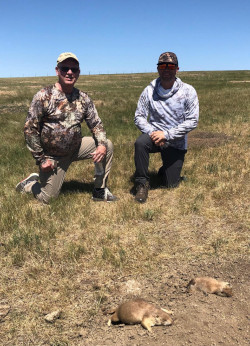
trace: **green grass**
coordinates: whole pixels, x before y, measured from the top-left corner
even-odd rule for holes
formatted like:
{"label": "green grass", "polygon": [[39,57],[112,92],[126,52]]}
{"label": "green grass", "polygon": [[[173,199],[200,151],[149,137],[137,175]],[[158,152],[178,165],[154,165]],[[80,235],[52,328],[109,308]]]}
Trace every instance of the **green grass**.
{"label": "green grass", "polygon": [[[74,163],[69,169],[60,196],[48,206],[42,206],[29,195],[22,195],[15,192],[15,184],[32,171],[37,171],[34,160],[26,147],[22,130],[28,107],[34,93],[42,87],[55,82],[56,77],[0,79],[0,117],[1,135],[0,158],[0,210],[1,214],[0,229],[0,300],[7,300],[13,308],[7,321],[1,325],[4,342],[12,344],[47,343],[51,345],[70,345],[70,331],[60,322],[54,326],[46,326],[42,323],[44,314],[58,305],[63,309],[66,325],[76,320],[79,312],[85,321],[94,318],[109,293],[108,282],[114,275],[126,276],[155,273],[164,259],[186,263],[198,258],[204,260],[214,258],[237,258],[249,255],[248,238],[248,205],[249,191],[248,178],[249,123],[250,103],[249,99],[250,83],[250,71],[220,71],[214,72],[179,72],[180,79],[196,87],[200,103],[200,119],[198,128],[189,136],[190,145],[182,173],[188,178],[179,188],[170,190],[155,188],[151,190],[146,205],[136,204],[129,190],[133,187],[132,177],[134,172],[134,142],[139,133],[134,124],[134,114],[139,94],[157,74],[150,74],[81,76],[77,84],[80,89],[87,91],[94,101],[115,149],[114,161],[108,187],[121,199],[115,204],[94,203],[90,200],[93,183],[93,164],[89,161]],[[160,156],[156,154],[151,157],[150,170],[153,179],[161,164]],[[81,280],[103,282],[101,287],[83,289],[80,284]],[[83,124],[83,135],[89,134],[87,127]],[[75,305],[75,314],[69,307]],[[74,325],[69,325],[70,330],[74,330]],[[20,305],[20,298],[24,308]]]}

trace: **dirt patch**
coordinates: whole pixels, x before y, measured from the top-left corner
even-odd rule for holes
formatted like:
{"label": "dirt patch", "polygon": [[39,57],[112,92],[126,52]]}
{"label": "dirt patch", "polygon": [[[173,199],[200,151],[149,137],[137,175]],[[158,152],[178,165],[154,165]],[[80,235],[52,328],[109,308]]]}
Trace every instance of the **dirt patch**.
{"label": "dirt patch", "polygon": [[16,95],[18,94],[14,91],[0,90],[0,95]]}
{"label": "dirt patch", "polygon": [[21,80],[17,82],[20,84],[36,84],[37,85],[38,84],[37,80],[33,81],[29,80]]}
{"label": "dirt patch", "polygon": [[[158,345],[179,346],[192,344],[196,346],[227,345],[249,345],[249,313],[250,299],[249,278],[247,274],[249,270],[249,262],[242,260],[237,260],[230,264],[219,260],[214,260],[209,263],[202,263],[198,260],[187,265],[165,262],[157,273],[149,276],[141,276],[132,281],[130,277],[124,278],[115,277],[109,284],[110,294],[103,307],[105,311],[134,296],[127,289],[133,282],[133,287],[143,289],[139,296],[151,302],[174,312],[174,324],[170,326],[154,326],[152,335],[140,325],[113,325],[109,327],[107,324],[109,317],[100,311],[89,323],[79,330],[79,334],[74,344],[81,345]],[[187,293],[186,287],[191,277],[207,275],[228,281],[232,284],[234,293],[233,297],[223,297],[212,294],[206,295],[201,292]],[[135,290],[134,298],[138,296],[139,291]]]}
{"label": "dirt patch", "polygon": [[201,73],[197,73],[186,71],[181,71],[180,69],[179,74],[180,72],[183,76],[187,77],[188,76],[193,77],[191,76],[196,76],[203,77],[207,75],[206,73],[202,73],[201,71]]}
{"label": "dirt patch", "polygon": [[197,132],[191,132],[188,136],[188,147],[190,148],[203,147],[215,147],[224,144],[228,141],[233,139],[234,138],[223,133],[205,132],[201,132],[195,131]]}
{"label": "dirt patch", "polygon": [[250,81],[248,80],[244,80],[240,81],[228,81],[231,83],[250,83]]}
{"label": "dirt patch", "polygon": [[[71,291],[72,297],[72,305],[61,307],[57,297],[59,288],[55,285],[51,293],[54,297],[55,303],[48,305],[45,299],[41,305],[37,305],[36,309],[37,329],[41,328],[45,329],[43,335],[35,335],[30,344],[42,345],[113,346],[137,346],[141,345],[156,346],[183,346],[187,345],[200,346],[223,345],[221,346],[249,345],[250,294],[249,275],[249,258],[230,260],[217,258],[195,259],[185,262],[178,262],[168,258],[163,259],[156,270],[134,275],[132,267],[130,273],[122,276],[120,270],[114,270],[112,274],[103,276],[96,270],[84,271],[74,278],[77,285],[75,290]],[[108,326],[110,315],[106,312],[118,306],[123,301],[139,297],[173,312],[174,323],[170,326],[154,326],[151,334],[140,325],[127,325],[119,324]],[[191,278],[199,276],[209,276],[229,282],[233,289],[233,297],[223,297],[212,294],[205,294],[201,292],[188,293],[186,287]],[[2,307],[2,319],[0,323],[3,328],[19,313],[29,314],[28,300],[15,297],[12,302],[0,296],[0,313]],[[29,344],[28,339],[15,330],[16,338],[2,343],[7,346]],[[55,307],[62,308],[62,315],[52,323],[44,325],[44,316],[54,311]],[[28,278],[27,273],[14,272],[8,277],[16,286],[18,280],[24,276]],[[62,332],[62,338],[52,341],[49,336],[52,327]],[[86,318],[85,311],[93,301],[93,294],[98,300],[98,306],[93,306],[93,313]],[[40,292],[31,290],[30,299],[41,299],[44,288],[42,286]],[[27,324],[27,333],[31,332]]]}
{"label": "dirt patch", "polygon": [[106,106],[107,104],[107,103],[101,100],[95,100],[94,103],[96,107],[102,106]]}

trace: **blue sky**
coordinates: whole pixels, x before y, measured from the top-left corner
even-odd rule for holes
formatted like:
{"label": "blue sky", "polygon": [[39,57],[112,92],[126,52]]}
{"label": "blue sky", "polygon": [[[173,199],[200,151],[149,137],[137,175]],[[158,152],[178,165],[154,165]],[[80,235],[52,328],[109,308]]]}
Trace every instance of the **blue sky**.
{"label": "blue sky", "polygon": [[51,0],[0,0],[0,11],[1,15],[0,28],[0,77],[50,76],[55,74],[56,59],[61,52],[70,51],[74,52],[80,60],[81,74],[152,72],[156,70],[156,64],[159,56],[163,51],[174,51],[178,56],[181,71],[206,70],[250,70],[250,0],[212,0],[208,1],[198,0],[183,0],[175,1],[163,0],[158,2],[146,0],[94,0],[55,1]]}

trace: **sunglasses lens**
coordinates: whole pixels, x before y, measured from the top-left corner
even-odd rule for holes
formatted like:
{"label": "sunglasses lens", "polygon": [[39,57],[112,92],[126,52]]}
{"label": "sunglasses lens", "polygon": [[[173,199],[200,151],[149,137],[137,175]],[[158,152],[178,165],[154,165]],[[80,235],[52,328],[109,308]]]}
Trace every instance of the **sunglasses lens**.
{"label": "sunglasses lens", "polygon": [[168,64],[168,69],[173,70],[175,70],[176,66],[173,64]]}
{"label": "sunglasses lens", "polygon": [[64,66],[62,67],[60,67],[60,69],[61,71],[66,73],[67,72],[70,70],[74,73],[78,72],[79,70],[80,69],[76,68],[71,67],[73,68]]}
{"label": "sunglasses lens", "polygon": [[157,66],[160,68],[158,69],[163,70],[167,68],[167,64],[161,64]]}
{"label": "sunglasses lens", "polygon": [[176,69],[176,65],[175,64],[165,63],[163,64],[159,64],[158,67],[160,70],[166,70],[164,69],[174,70]]}

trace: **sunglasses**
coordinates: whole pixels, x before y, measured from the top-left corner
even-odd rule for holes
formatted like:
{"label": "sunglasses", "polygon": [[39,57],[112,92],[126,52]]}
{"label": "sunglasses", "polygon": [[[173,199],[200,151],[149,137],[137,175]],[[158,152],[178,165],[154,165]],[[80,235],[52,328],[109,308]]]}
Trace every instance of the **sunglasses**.
{"label": "sunglasses", "polygon": [[177,65],[170,63],[160,63],[162,64],[158,64],[159,71],[160,70],[164,70],[166,69],[171,70],[175,70],[177,67]]}
{"label": "sunglasses", "polygon": [[77,67],[78,68],[74,67],[73,67],[61,66],[63,67],[59,67],[59,68],[61,71],[66,73],[70,70],[74,73],[75,73],[79,72],[79,68]]}

